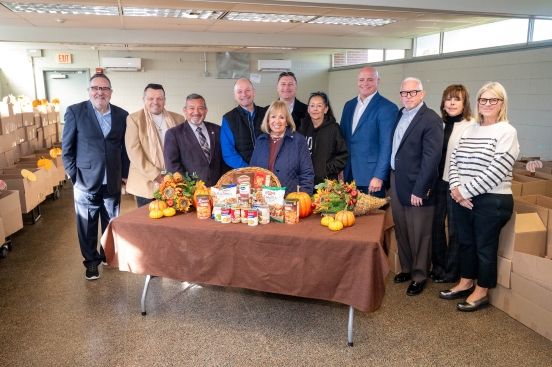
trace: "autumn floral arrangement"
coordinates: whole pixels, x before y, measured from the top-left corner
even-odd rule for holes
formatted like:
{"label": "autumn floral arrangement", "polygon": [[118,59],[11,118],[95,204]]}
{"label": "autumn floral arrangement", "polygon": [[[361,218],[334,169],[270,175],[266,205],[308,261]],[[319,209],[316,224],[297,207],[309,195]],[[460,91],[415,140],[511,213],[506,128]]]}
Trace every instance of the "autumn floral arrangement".
{"label": "autumn floral arrangement", "polygon": [[153,195],[156,200],[165,202],[167,206],[173,208],[179,212],[186,212],[190,211],[193,201],[193,197],[197,182],[197,176],[194,175],[190,176],[187,172],[184,176],[178,172],[174,173],[168,173],[163,177],[163,181],[160,183],[158,188]]}
{"label": "autumn floral arrangement", "polygon": [[366,214],[371,210],[380,208],[389,202],[388,198],[383,199],[372,196],[361,192],[357,189],[355,181],[349,183],[339,180],[335,180],[325,179],[324,181],[315,186],[316,191],[313,196],[313,213],[334,214],[343,211],[352,211],[356,216]]}

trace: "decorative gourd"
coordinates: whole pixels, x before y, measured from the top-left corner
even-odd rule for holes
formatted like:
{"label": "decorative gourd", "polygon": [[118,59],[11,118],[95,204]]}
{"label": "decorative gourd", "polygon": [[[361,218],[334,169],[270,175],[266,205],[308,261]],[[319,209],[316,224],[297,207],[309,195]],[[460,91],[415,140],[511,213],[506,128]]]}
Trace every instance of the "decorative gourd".
{"label": "decorative gourd", "polygon": [[58,147],[54,147],[49,150],[49,154],[51,158],[55,159],[56,158],[62,154],[62,152],[61,148]]}
{"label": "decorative gourd", "polygon": [[197,196],[200,195],[205,195],[210,196],[210,189],[206,187],[204,182],[202,180],[198,180],[200,181],[197,181],[193,197],[193,202],[195,207],[197,208]]}
{"label": "decorative gourd", "polygon": [[339,231],[343,229],[344,227],[341,221],[337,220],[334,220],[329,223],[328,228],[333,231]]}
{"label": "decorative gourd", "polygon": [[329,224],[334,221],[334,218],[330,216],[323,216],[321,220],[321,225],[328,227]]}
{"label": "decorative gourd", "polygon": [[166,202],[161,200],[155,200],[151,202],[150,203],[148,207],[148,208],[150,212],[154,210],[164,211],[163,210],[168,207],[167,206]]}
{"label": "decorative gourd", "polygon": [[53,161],[49,159],[42,157],[37,161],[37,167],[39,168],[43,168],[47,170],[50,170],[53,166]]}
{"label": "decorative gourd", "polygon": [[287,200],[294,199],[298,200],[299,214],[299,218],[304,218],[308,216],[312,213],[312,201],[310,197],[307,193],[299,191],[300,186],[297,186],[297,191],[292,193],[288,194],[286,198]]}
{"label": "decorative gourd", "polygon": [[380,198],[376,197],[360,192],[358,196],[356,204],[354,208],[354,214],[357,216],[364,215],[370,212],[371,210],[378,209],[387,204],[390,200],[390,198]]}
{"label": "decorative gourd", "polygon": [[166,207],[168,208],[163,209],[162,214],[163,212],[163,216],[167,217],[171,217],[175,215],[176,214],[176,210],[175,209],[171,207]]}
{"label": "decorative gourd", "polygon": [[35,174],[30,171],[26,169],[22,169],[20,173],[21,173],[22,177],[23,177],[28,180],[32,182],[36,182],[37,180],[37,178]]}
{"label": "decorative gourd", "polygon": [[335,218],[335,220],[340,221],[343,225],[345,227],[349,227],[355,224],[355,217],[353,212],[345,210],[336,213]]}
{"label": "decorative gourd", "polygon": [[153,219],[159,219],[163,217],[163,211],[158,209],[154,209],[149,211],[149,217]]}

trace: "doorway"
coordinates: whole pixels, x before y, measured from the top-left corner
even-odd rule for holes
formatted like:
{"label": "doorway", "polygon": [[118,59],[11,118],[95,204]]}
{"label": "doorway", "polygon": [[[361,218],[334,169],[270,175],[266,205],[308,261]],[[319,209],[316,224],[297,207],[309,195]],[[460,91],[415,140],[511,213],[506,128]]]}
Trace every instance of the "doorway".
{"label": "doorway", "polygon": [[46,97],[49,101],[55,98],[60,99],[60,134],[63,132],[65,111],[68,106],[88,99],[88,94],[87,89],[89,81],[89,70],[83,70],[44,70],[44,78]]}

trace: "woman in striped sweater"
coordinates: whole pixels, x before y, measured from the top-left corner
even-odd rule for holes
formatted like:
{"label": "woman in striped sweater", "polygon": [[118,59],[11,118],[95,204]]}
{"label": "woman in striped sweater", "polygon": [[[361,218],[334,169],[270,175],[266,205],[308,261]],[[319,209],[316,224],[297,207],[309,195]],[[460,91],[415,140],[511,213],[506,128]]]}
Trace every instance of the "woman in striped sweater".
{"label": "woman in striped sweater", "polygon": [[488,304],[487,289],[496,287],[497,271],[497,255],[500,230],[510,218],[513,210],[513,201],[511,187],[512,171],[514,163],[519,153],[519,145],[515,128],[509,124],[507,115],[508,99],[504,88],[499,82],[491,82],[484,85],[477,94],[477,123],[467,128],[464,132],[457,147],[451,155],[449,178],[453,208],[460,251],[460,281],[453,288],[441,292],[440,297],[446,299],[467,298],[456,306],[459,311],[474,311]]}

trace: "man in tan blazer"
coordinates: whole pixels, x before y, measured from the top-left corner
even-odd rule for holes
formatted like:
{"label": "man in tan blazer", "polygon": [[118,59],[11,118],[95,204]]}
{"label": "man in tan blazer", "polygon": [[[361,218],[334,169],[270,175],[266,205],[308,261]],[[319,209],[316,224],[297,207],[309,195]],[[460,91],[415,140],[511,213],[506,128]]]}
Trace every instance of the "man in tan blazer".
{"label": "man in tan blazer", "polygon": [[135,196],[138,207],[145,205],[153,200],[154,182],[162,182],[162,173],[165,169],[165,162],[163,153],[166,130],[182,123],[186,120],[182,115],[165,110],[165,92],[161,84],[148,84],[144,91],[144,108],[128,116],[125,142],[130,164],[129,173],[125,191]]}

